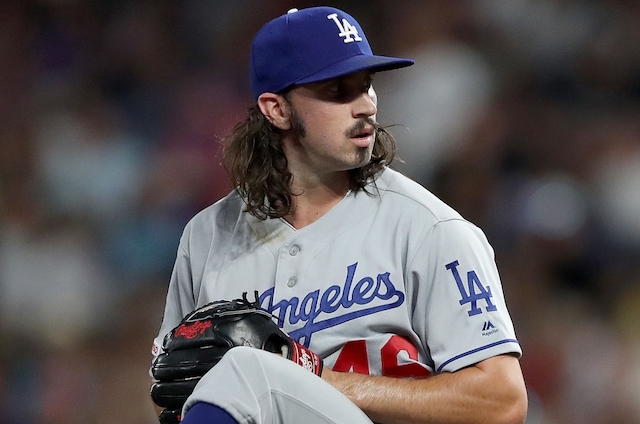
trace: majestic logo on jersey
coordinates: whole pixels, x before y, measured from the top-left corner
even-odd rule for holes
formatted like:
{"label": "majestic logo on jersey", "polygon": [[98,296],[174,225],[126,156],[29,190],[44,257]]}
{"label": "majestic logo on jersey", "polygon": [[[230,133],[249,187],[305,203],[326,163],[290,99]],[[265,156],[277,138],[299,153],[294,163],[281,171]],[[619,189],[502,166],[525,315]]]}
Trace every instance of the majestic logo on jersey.
{"label": "majestic logo on jersey", "polygon": [[[397,290],[390,278],[390,272],[380,273],[375,277],[364,277],[355,282],[355,276],[358,262],[347,267],[347,274],[343,286],[333,285],[327,288],[323,292],[316,290],[306,295],[302,300],[296,297],[273,304],[274,287],[262,293],[259,300],[262,306],[274,315],[282,326],[288,315],[288,322],[293,325],[303,321],[304,326],[289,333],[290,337],[308,347],[312,334],[318,331],[335,326],[354,319],[398,307],[404,302],[405,295],[402,291]],[[363,306],[373,304],[372,306],[349,311],[355,305]],[[322,314],[326,314],[327,318],[322,320],[316,320]]]}
{"label": "majestic logo on jersey", "polygon": [[483,325],[481,334],[484,336],[488,336],[496,333],[500,331],[499,329],[495,327],[493,323],[490,321],[486,321]]}
{"label": "majestic logo on jersey", "polygon": [[486,321],[483,325],[482,331],[488,331],[495,328],[495,326],[490,322],[492,321]]}
{"label": "majestic logo on jersey", "polygon": [[341,22],[336,13],[334,13],[327,16],[327,19],[332,19],[335,23],[340,31],[339,36],[344,38],[344,43],[350,43],[356,41],[362,41],[362,39],[359,35],[357,27],[353,25],[343,18]]}
{"label": "majestic logo on jersey", "polygon": [[478,301],[483,300],[486,304],[486,311],[495,311],[497,310],[496,306],[492,303],[491,298],[493,297],[490,286],[483,286],[476,272],[473,270],[467,272],[467,287],[465,288],[462,278],[458,270],[459,262],[456,260],[444,266],[452,273],[461,295],[460,305],[470,304],[469,317],[483,313],[481,309],[478,305]]}

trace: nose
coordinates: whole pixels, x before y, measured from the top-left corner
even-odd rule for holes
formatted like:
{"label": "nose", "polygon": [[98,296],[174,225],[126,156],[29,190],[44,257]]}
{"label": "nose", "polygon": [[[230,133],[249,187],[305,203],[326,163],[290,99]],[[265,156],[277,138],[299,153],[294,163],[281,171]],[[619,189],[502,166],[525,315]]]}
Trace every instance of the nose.
{"label": "nose", "polygon": [[377,96],[372,86],[367,92],[363,92],[357,99],[354,108],[354,116],[359,117],[363,116],[370,117],[376,115],[377,111]]}

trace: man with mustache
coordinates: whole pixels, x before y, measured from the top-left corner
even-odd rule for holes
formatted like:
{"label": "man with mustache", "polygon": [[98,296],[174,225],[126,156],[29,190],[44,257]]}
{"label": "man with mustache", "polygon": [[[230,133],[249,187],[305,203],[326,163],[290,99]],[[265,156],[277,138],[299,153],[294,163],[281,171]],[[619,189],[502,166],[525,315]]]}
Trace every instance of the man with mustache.
{"label": "man with mustache", "polygon": [[413,60],[374,55],[358,22],[346,12],[325,6],[292,11],[267,23],[254,38],[251,54],[251,87],[256,103],[229,136],[224,160],[236,190],[199,214],[185,227],[169,288],[162,326],[154,345],[154,355],[162,352],[162,339],[187,313],[210,302],[256,292],[258,302],[299,345],[320,356],[325,366],[319,376],[278,355],[248,347],[233,347],[200,380],[181,411],[182,423],[374,423],[524,423],[527,407],[526,392],[518,360],[521,350],[506,306],[491,247],[481,231],[425,189],[389,167],[396,151],[393,135],[376,123],[377,99],[373,84],[375,73],[410,66]]}

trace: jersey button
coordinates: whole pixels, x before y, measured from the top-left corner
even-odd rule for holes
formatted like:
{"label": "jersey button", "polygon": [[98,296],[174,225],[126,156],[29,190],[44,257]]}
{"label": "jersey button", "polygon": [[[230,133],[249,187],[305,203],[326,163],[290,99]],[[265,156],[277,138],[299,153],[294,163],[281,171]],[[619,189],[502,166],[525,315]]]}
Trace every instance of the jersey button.
{"label": "jersey button", "polygon": [[290,277],[287,283],[288,288],[289,287],[292,287],[296,285],[297,281],[297,278],[295,276],[291,276],[293,277]]}
{"label": "jersey button", "polygon": [[289,252],[291,256],[296,256],[300,251],[300,250],[299,246],[295,245],[290,248]]}

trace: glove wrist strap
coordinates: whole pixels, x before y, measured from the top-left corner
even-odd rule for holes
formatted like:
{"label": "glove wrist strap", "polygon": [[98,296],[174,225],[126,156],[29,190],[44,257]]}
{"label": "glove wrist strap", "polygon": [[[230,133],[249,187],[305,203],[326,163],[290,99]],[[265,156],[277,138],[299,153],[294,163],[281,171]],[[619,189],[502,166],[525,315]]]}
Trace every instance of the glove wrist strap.
{"label": "glove wrist strap", "polygon": [[323,362],[319,355],[293,340],[292,341],[292,345],[290,351],[290,355],[289,359],[311,372],[321,377],[323,366]]}

